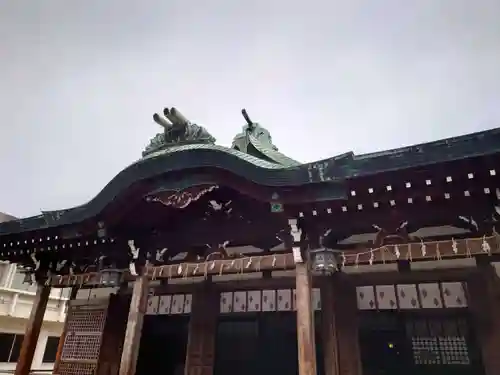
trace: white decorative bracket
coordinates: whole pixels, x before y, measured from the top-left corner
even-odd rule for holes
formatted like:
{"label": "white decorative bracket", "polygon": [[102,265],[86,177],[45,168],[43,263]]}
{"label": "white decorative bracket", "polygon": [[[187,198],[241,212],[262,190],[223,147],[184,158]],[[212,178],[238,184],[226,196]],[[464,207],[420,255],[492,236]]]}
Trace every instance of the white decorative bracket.
{"label": "white decorative bracket", "polygon": [[162,262],[164,260],[164,256],[165,254],[168,250],[168,248],[164,248],[160,250],[156,250],[155,257],[156,261],[158,262]]}
{"label": "white decorative bracket", "polygon": [[[294,242],[295,243],[300,242],[301,235],[301,231],[297,226],[297,219],[289,219],[288,221],[290,228],[290,232],[293,238]],[[295,265],[296,264],[304,263],[304,260],[302,256],[300,246],[292,246],[292,251]]]}
{"label": "white decorative bracket", "polygon": [[40,267],[40,262],[41,261],[37,260],[35,253],[33,253],[30,255],[33,262],[35,266],[34,271],[38,271]]}
{"label": "white decorative bracket", "polygon": [[128,245],[129,247],[131,252],[132,258],[129,264],[129,269],[132,276],[138,276],[135,264],[135,262],[138,258],[139,252],[140,249],[135,247],[135,245],[134,240],[130,240],[128,241]]}

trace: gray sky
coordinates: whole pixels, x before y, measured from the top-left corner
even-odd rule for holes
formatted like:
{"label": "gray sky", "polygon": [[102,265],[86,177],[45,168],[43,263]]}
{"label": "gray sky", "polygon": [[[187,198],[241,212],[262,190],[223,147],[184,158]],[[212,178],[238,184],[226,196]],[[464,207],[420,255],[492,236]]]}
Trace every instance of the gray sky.
{"label": "gray sky", "polygon": [[166,106],[176,106],[193,121],[205,125],[221,144],[228,145],[244,123],[239,110],[245,106],[254,121],[259,121],[270,130],[275,144],[286,154],[301,161],[311,161],[352,150],[358,153],[377,151],[500,126],[500,0],[334,0],[326,1],[270,0],[160,0],[71,0],[0,0],[0,106],[3,119],[0,128],[0,210],[20,217],[81,204],[95,196],[119,171],[140,157],[142,149],[160,128],[152,122],[151,115]]}

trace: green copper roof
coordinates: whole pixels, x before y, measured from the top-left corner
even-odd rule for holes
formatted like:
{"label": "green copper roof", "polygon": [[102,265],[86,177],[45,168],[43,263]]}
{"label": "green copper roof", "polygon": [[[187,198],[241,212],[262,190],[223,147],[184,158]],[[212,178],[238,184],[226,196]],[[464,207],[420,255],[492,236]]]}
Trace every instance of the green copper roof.
{"label": "green copper roof", "polygon": [[261,168],[270,169],[282,169],[287,167],[283,165],[262,159],[235,149],[213,144],[185,144],[187,145],[173,146],[150,153],[145,156],[133,164],[140,164],[140,163],[150,159],[171,154],[193,150],[210,150],[227,153],[229,155],[235,156],[243,161],[250,163]]}
{"label": "green copper roof", "polygon": [[[311,200],[323,200],[346,199],[346,181],[357,177],[410,168],[428,166],[434,164],[500,153],[500,128],[423,144],[374,153],[357,155],[351,152],[315,162],[302,164],[282,154],[273,144],[269,132],[259,124],[251,122],[246,115],[247,123],[242,132],[235,137],[231,148],[216,145],[215,140],[204,128],[189,122],[174,108],[163,112],[169,114],[172,123],[155,117],[155,121],[160,123],[166,129],[164,133],[157,135],[145,151],[142,158],[123,170],[105,186],[101,192],[88,203],[69,209],[46,212],[34,217],[0,223],[0,236],[20,232],[78,223],[82,221],[99,215],[106,206],[134,184],[141,180],[161,178],[166,181],[164,188],[176,190],[183,186],[209,183],[214,181],[206,181],[208,174],[189,173],[193,170],[206,169],[221,169],[257,184],[275,188],[299,186],[310,184],[323,184],[321,195],[311,196]],[[167,178],[171,172],[185,171],[182,184]]]}
{"label": "green copper roof", "polygon": [[[240,151],[235,153],[230,150],[230,149],[215,145],[215,138],[209,134],[205,128],[191,122],[175,108],[165,108],[162,116],[156,113],[153,118],[156,123],[164,128],[164,132],[156,135],[150,142],[143,153],[143,158],[148,158],[152,156],[167,152],[173,152],[203,148],[223,151],[241,158],[246,161],[260,166],[263,168],[276,168],[275,164],[282,167],[300,166],[300,163],[280,153],[277,148],[272,142],[271,136],[269,132],[259,124],[251,122],[245,110],[241,110],[247,123],[242,132],[235,137],[233,141],[232,149]],[[190,147],[195,145],[203,147]]]}

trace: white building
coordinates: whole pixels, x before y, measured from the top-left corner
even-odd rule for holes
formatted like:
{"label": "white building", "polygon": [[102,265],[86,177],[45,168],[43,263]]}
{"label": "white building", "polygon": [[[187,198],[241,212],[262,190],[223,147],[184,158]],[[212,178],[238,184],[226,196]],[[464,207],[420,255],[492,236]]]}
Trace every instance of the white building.
{"label": "white building", "polygon": [[[17,269],[16,265],[0,262],[0,375],[11,373],[15,368],[26,327],[31,311],[37,286],[24,283],[24,274]],[[52,370],[58,346],[59,338],[63,330],[67,299],[67,290],[53,290],[49,300],[33,363],[32,370]],[[0,212],[0,222],[12,220],[17,218]]]}
{"label": "white building", "polygon": [[[24,273],[14,264],[0,262],[0,375],[13,373],[20,353],[20,349],[36,293],[36,286],[24,282]],[[53,369],[60,336],[63,331],[70,288],[65,289],[53,289],[49,299],[32,366],[32,372],[43,372],[48,373]],[[105,288],[92,290],[82,290],[78,292],[76,298],[92,299],[108,296],[114,289]],[[0,222],[15,220],[13,216],[0,212]]]}
{"label": "white building", "polygon": [[[20,272],[14,264],[0,263],[0,374],[8,373],[14,370],[19,354],[21,344],[35,296],[36,286],[24,283],[24,274]],[[44,321],[35,353],[32,370],[51,370],[53,367],[59,341],[59,337],[62,333],[65,316],[67,299],[67,290],[54,289],[51,294],[45,315]]]}

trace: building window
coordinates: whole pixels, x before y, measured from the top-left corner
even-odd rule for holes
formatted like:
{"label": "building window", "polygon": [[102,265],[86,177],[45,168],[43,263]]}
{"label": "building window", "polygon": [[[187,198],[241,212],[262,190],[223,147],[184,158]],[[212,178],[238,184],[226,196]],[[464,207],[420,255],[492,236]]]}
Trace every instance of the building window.
{"label": "building window", "polygon": [[24,336],[25,335],[21,335],[6,333],[0,333],[0,362],[17,362],[20,352],[21,346]]}
{"label": "building window", "polygon": [[24,282],[25,278],[25,274],[21,272],[21,268],[17,268],[12,280],[11,287],[11,289],[14,289],[23,291],[36,292],[36,284],[32,284],[26,283]]}
{"label": "building window", "polygon": [[48,337],[42,361],[44,363],[54,363],[56,359],[58,349],[59,341],[60,337]]}

